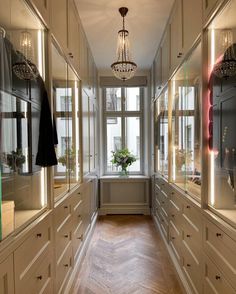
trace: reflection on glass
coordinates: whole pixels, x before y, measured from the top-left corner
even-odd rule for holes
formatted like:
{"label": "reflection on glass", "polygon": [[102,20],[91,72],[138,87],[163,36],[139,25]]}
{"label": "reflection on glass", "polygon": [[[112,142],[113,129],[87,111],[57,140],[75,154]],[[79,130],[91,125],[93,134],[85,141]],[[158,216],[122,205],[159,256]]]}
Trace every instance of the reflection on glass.
{"label": "reflection on glass", "polygon": [[155,123],[154,128],[155,136],[154,141],[155,139],[155,172],[159,171],[163,176],[168,176],[168,92],[166,91],[161,94],[161,95],[155,102]]}
{"label": "reflection on glass", "polygon": [[234,0],[229,2],[226,6],[210,25],[208,31],[208,57],[209,79],[208,83],[209,89],[209,121],[209,151],[210,163],[209,186],[209,204],[215,208],[224,216],[234,222],[236,222],[236,191],[235,187],[236,179],[236,138],[235,133],[236,115],[236,93],[235,89],[236,81],[236,68],[235,64],[236,46],[236,22],[235,17],[236,1]]}
{"label": "reflection on glass", "polygon": [[106,111],[121,111],[121,88],[106,88]]}
{"label": "reflection on glass", "polygon": [[67,89],[67,64],[54,46],[52,46],[52,66],[53,88],[54,113],[56,124],[58,139],[58,143],[56,151],[57,156],[58,160],[58,165],[54,167],[54,196],[56,197],[68,191],[69,187],[69,154],[68,152],[72,142],[72,139],[69,135],[69,126],[71,123],[69,116],[69,113],[72,109],[71,89]]}
{"label": "reflection on glass", "polygon": [[137,88],[134,87],[130,88],[125,88],[125,110],[128,111],[139,111],[140,109],[140,88]]}
{"label": "reflection on glass", "polygon": [[200,98],[199,83],[199,79],[201,72],[199,60],[201,60],[200,44],[176,74],[172,81],[172,94],[173,92],[172,101],[172,181],[174,182],[184,190],[200,198],[201,188],[201,164],[200,160],[201,156],[200,151],[200,108],[199,104]]}
{"label": "reflection on glass", "polygon": [[107,131],[107,171],[110,172],[118,171],[117,167],[115,166],[111,163],[112,157],[112,151],[116,151],[122,149],[121,129],[121,117],[107,117],[106,121]]}
{"label": "reflection on glass", "polygon": [[128,167],[128,171],[140,171],[140,154],[141,150],[140,141],[140,118],[138,117],[126,117],[125,120],[125,145],[128,149],[136,158],[136,160],[132,165]]}

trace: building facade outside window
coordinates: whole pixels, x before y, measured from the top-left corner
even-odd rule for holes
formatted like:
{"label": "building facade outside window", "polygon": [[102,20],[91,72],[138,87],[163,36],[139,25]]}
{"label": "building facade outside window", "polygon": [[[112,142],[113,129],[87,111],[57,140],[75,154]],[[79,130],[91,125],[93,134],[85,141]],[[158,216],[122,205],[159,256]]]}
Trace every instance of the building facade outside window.
{"label": "building facade outside window", "polygon": [[136,161],[129,168],[129,172],[132,174],[143,174],[143,147],[142,143],[143,123],[143,89],[138,87],[133,87],[131,88],[105,88],[103,92],[103,100],[104,110],[103,114],[104,130],[104,170],[105,174],[115,174],[119,172],[119,169],[111,163],[112,157],[112,151],[116,151],[127,147],[131,153],[136,156]]}

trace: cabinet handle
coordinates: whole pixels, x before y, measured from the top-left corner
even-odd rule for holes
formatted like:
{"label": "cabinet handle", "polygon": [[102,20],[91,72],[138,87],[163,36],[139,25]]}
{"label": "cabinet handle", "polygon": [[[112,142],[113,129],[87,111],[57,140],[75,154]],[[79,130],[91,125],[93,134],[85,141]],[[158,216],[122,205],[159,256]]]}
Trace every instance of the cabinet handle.
{"label": "cabinet handle", "polygon": [[187,264],[187,267],[191,267],[191,264]]}
{"label": "cabinet handle", "polygon": [[171,192],[172,195],[176,194],[174,193],[176,192]]}
{"label": "cabinet handle", "polygon": [[76,193],[79,195],[82,193],[80,192]]}
{"label": "cabinet handle", "polygon": [[69,267],[69,264],[64,264],[64,267]]}
{"label": "cabinet handle", "polygon": [[215,276],[216,280],[220,280],[222,278],[218,275]]}
{"label": "cabinet handle", "polygon": [[69,57],[73,58],[73,54],[71,52],[67,54],[69,55]]}
{"label": "cabinet handle", "polygon": [[81,215],[79,213],[78,218],[81,218]]}
{"label": "cabinet handle", "polygon": [[185,207],[188,209],[190,209],[190,206],[188,205]]}
{"label": "cabinet handle", "polygon": [[64,209],[68,209],[68,206],[64,206]]}
{"label": "cabinet handle", "polygon": [[171,237],[172,240],[175,240],[175,237]]}
{"label": "cabinet handle", "polygon": [[171,215],[174,219],[175,215],[174,214]]}
{"label": "cabinet handle", "polygon": [[162,204],[165,204],[164,200],[163,202],[162,200]]}
{"label": "cabinet handle", "polygon": [[220,233],[216,233],[217,238],[218,237],[221,237],[223,235]]}
{"label": "cabinet handle", "polygon": [[38,281],[39,280],[42,280],[43,279],[42,275],[41,275],[37,276]]}
{"label": "cabinet handle", "polygon": [[76,238],[80,240],[82,241],[83,239],[83,234],[79,237]]}
{"label": "cabinet handle", "polygon": [[185,236],[189,238],[192,236],[188,234]]}
{"label": "cabinet handle", "polygon": [[36,236],[37,238],[41,238],[42,236],[42,234],[41,233],[37,233]]}
{"label": "cabinet handle", "polygon": [[66,238],[68,238],[70,236],[67,234],[63,236]]}

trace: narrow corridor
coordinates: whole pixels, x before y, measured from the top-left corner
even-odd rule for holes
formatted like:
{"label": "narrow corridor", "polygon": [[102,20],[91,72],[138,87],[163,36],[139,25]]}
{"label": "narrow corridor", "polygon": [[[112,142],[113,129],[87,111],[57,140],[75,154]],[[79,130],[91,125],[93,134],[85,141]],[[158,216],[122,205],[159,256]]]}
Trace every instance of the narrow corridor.
{"label": "narrow corridor", "polygon": [[152,221],[151,217],[147,216],[133,215],[124,215],[114,216],[108,216],[100,217],[98,221],[85,259],[77,281],[76,281],[73,294],[105,294],[109,293],[114,294],[150,294],[154,293],[163,294],[178,294],[182,293],[173,268],[164,244]]}

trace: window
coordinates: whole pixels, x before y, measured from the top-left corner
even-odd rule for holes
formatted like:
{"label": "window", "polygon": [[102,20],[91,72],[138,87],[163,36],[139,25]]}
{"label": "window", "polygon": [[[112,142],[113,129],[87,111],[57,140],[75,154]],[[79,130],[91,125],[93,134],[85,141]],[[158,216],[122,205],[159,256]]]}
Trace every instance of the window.
{"label": "window", "polygon": [[105,173],[118,173],[119,169],[111,163],[112,157],[112,151],[116,151],[127,147],[135,156],[137,160],[129,168],[129,172],[134,173],[142,173],[142,135],[143,113],[143,109],[142,105],[143,99],[143,89],[138,87],[134,87],[132,88],[108,88],[104,89],[104,126],[105,132],[104,139],[105,143],[104,154],[105,161],[104,162],[104,167]]}

